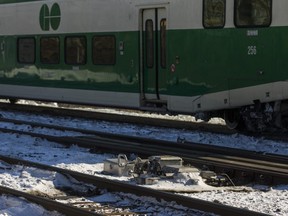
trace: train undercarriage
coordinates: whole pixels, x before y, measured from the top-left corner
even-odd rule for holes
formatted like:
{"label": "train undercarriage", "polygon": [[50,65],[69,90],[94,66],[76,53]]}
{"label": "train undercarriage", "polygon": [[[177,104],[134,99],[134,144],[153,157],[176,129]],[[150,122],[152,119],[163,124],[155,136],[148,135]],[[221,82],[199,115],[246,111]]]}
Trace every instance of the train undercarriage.
{"label": "train undercarriage", "polygon": [[225,110],[223,113],[223,117],[226,123],[227,127],[231,129],[242,130],[246,130],[255,132],[259,132],[275,130],[288,130],[288,101],[278,101],[267,103],[260,103],[260,101],[254,101],[253,105],[242,107],[241,108]]}

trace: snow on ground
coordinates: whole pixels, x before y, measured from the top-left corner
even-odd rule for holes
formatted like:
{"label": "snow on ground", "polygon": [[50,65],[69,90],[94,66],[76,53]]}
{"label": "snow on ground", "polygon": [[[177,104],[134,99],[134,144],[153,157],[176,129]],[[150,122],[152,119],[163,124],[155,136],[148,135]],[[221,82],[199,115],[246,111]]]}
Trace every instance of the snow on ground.
{"label": "snow on ground", "polygon": [[[42,116],[37,117],[30,115],[5,111],[1,111],[0,115],[9,118],[15,118],[32,121],[65,125],[71,127],[92,129],[106,132],[126,134],[136,136],[141,135],[145,137],[150,136],[156,138],[175,141],[179,138],[189,141],[207,143],[216,143],[221,146],[226,146],[243,149],[256,150],[261,149],[261,152],[267,152],[288,155],[288,145],[284,143],[258,139],[237,134],[230,136],[210,134],[212,133],[193,132],[182,130],[170,130],[153,127],[137,126],[129,124],[112,123],[101,121],[95,121],[79,120],[68,118],[61,118],[55,119]],[[108,154],[91,154],[88,150],[74,146],[69,148],[63,147],[61,145],[37,138],[1,133],[0,154],[18,157],[23,159],[78,171],[93,175],[102,175],[103,165],[103,160],[115,156]],[[244,191],[233,192],[222,189],[218,190],[212,190],[201,181],[197,180],[196,186],[205,186],[206,192],[187,194],[185,195],[207,200],[249,209],[273,215],[288,215],[288,185],[280,185],[269,188],[262,186],[252,185]],[[33,170],[33,168],[14,167],[10,171],[7,167],[2,168],[2,172],[0,167],[0,177],[1,185],[8,186],[25,190],[38,189],[52,195],[59,192],[54,188],[57,181],[62,183],[65,182],[55,175],[48,172]],[[24,212],[28,209],[22,207],[28,205],[21,203],[21,199],[3,196],[0,199],[0,215],[23,215],[16,212]],[[176,180],[173,186],[170,182],[164,181],[152,187],[166,187],[167,183],[171,187],[183,185],[187,187],[195,187],[195,184],[188,185],[186,181]],[[35,216],[48,214],[47,212],[43,213],[36,207],[33,211]],[[126,177],[117,178],[117,179],[127,181]],[[9,127],[12,125],[5,125],[1,123],[1,127]],[[52,135],[61,135],[53,130]],[[34,131],[37,129],[28,127],[28,130]],[[11,203],[16,203],[13,211]],[[43,128],[43,133],[49,132]],[[15,128],[22,127],[14,125]],[[24,126],[22,130],[27,130]],[[63,135],[68,135],[63,131]]]}
{"label": "snow on ground", "polygon": [[255,185],[251,188],[255,189],[251,192],[245,192],[241,191],[237,192],[217,191],[204,192],[196,194],[186,194],[187,196],[196,198],[200,198],[204,200],[211,201],[216,201],[226,205],[229,205],[241,208],[248,208],[252,210],[259,211],[266,214],[273,215],[288,215],[288,185],[281,185],[273,187],[268,187],[259,185]]}

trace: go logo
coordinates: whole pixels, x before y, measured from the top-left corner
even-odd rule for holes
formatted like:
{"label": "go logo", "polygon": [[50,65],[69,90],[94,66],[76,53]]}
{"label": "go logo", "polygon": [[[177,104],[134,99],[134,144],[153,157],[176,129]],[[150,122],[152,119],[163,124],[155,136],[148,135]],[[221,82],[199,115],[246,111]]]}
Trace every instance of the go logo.
{"label": "go logo", "polygon": [[56,3],[54,3],[51,8],[51,11],[49,11],[49,7],[45,4],[41,7],[39,19],[41,29],[44,31],[48,31],[50,30],[50,26],[53,30],[57,30],[60,24],[61,18],[61,13],[60,6]]}

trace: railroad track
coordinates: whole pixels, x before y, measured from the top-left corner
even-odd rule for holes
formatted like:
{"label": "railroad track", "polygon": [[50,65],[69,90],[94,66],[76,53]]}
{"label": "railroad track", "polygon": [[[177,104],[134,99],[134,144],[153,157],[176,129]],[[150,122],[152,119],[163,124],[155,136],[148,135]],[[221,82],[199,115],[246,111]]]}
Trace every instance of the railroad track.
{"label": "railroad track", "polygon": [[69,137],[54,136],[25,131],[21,131],[4,128],[0,128],[0,131],[8,133],[19,133],[31,136],[43,138],[55,142],[64,144],[69,146],[76,144],[81,147],[100,150],[101,149],[106,152],[121,153],[135,153],[144,157],[158,154],[175,155],[181,157],[188,163],[199,166],[208,166],[212,169],[221,172],[228,172],[230,176],[236,177],[245,176],[246,180],[252,181],[255,180],[267,184],[279,184],[288,182],[288,161],[286,156],[273,155],[257,153],[244,150],[220,147],[212,145],[187,142],[173,142],[123,135],[99,132],[89,130],[58,126],[47,124],[32,122],[1,118],[0,121],[18,124],[27,124],[34,128],[37,127],[53,129],[83,133],[83,136]]}
{"label": "railroad track", "polygon": [[[231,135],[239,132],[240,131],[232,130],[228,129],[225,125],[215,124],[211,124],[204,122],[199,122],[176,120],[175,119],[157,118],[146,117],[138,114],[145,114],[145,112],[132,110],[131,113],[133,114],[128,114],[130,110],[125,110],[124,114],[106,113],[97,111],[94,107],[88,107],[84,106],[85,110],[78,108],[79,106],[69,104],[65,104],[61,107],[57,107],[41,105],[13,104],[2,102],[0,102],[0,109],[12,111],[11,110],[30,113],[35,114],[35,113],[51,115],[55,116],[79,118],[109,121],[114,122],[122,122],[134,124],[145,125],[168,128],[183,129],[194,131],[199,131],[215,133],[227,135]],[[270,132],[255,133],[242,131],[241,134],[249,136],[259,137],[272,140],[278,141],[282,141],[287,142],[288,140],[287,131],[276,131],[274,130]]]}
{"label": "railroad track", "polygon": [[[205,146],[203,150],[203,144],[199,144],[197,148],[197,143],[189,143],[184,140],[177,143],[177,148],[173,147],[176,143],[167,142],[163,141],[159,141],[155,144],[156,141],[148,139],[134,137],[122,136],[99,132],[75,129],[64,127],[55,127],[59,130],[71,131],[84,133],[82,137],[59,137],[43,135],[43,136],[36,133],[24,132],[24,134],[45,138],[51,141],[59,142],[69,146],[76,143],[80,146],[88,148],[94,149],[97,144],[96,138],[100,138],[97,149],[101,148],[105,151],[109,151],[107,145],[113,148],[117,151],[118,146],[112,144],[119,143],[123,148],[119,151],[130,153],[126,150],[131,148],[129,145],[125,144],[127,138],[129,138],[128,144],[134,144],[136,147],[143,144],[150,145],[151,153],[146,150],[143,150],[143,155],[155,155],[155,152],[161,154],[161,144],[167,149],[168,154],[175,154],[177,149],[183,149],[184,160],[193,163],[197,163],[201,165],[205,164],[219,170],[223,170],[227,171],[229,169],[233,170],[234,174],[237,175],[236,171],[238,165],[232,164],[232,167],[228,166],[223,163],[217,164],[215,161],[206,163],[199,162],[200,155],[196,154],[197,160],[193,160],[192,156],[187,151],[187,149],[192,148],[191,144],[193,144],[193,148],[200,152],[205,150]],[[230,155],[237,156],[238,154],[240,163],[243,163],[241,156],[246,154],[247,158],[255,159],[256,154],[263,168],[267,169],[268,165],[270,166],[271,162],[276,163],[283,164],[282,169],[287,170],[287,158],[285,157],[269,155],[269,157],[260,154],[237,150],[233,153],[231,153],[229,148],[209,146],[209,148],[215,148],[212,152],[219,154],[228,151]],[[253,171],[244,169],[240,166],[238,173],[251,176],[255,179],[259,178],[262,182],[266,178],[272,183],[270,176],[272,172],[268,171],[262,172],[261,168],[257,169]],[[15,120],[1,118],[4,121],[19,124],[27,124],[31,125],[31,128],[38,127],[48,127],[48,125],[35,123],[26,122]],[[278,171],[273,173],[275,183],[287,180],[287,174],[279,174]],[[11,132],[16,133],[20,133],[16,129],[15,131],[4,128],[3,131],[9,133]],[[207,158],[210,157],[212,151],[210,149]],[[262,164],[261,160],[265,160],[267,163]],[[49,125],[49,127],[55,129],[54,125]],[[130,152],[134,153],[133,147]],[[109,138],[115,139],[113,141]],[[276,168],[276,170],[280,167]]]}
{"label": "railroad track", "polygon": [[[158,200],[164,200],[170,202],[175,202],[190,209],[195,209],[206,212],[222,215],[233,215],[237,216],[248,215],[266,215],[264,214],[251,211],[246,209],[227,206],[217,203],[209,202],[187,197],[171,193],[164,192],[122,182],[99,177],[68,170],[46,165],[0,155],[0,160],[10,164],[20,164],[29,167],[35,167],[39,169],[48,170],[66,175],[76,179],[81,182],[89,184],[94,184],[97,188],[104,189],[111,191],[119,191],[127,193],[132,193],[139,196],[152,197],[156,198]],[[91,207],[83,209],[75,208],[75,206],[81,206],[92,203],[81,202],[71,205],[66,205],[41,197],[7,188],[0,186],[0,192],[3,193],[23,197],[30,201],[41,205],[49,210],[55,210],[69,216],[84,215],[141,215],[148,212],[134,212],[126,211],[103,214],[92,212],[95,211],[96,207]]]}
{"label": "railroad track", "polygon": [[[18,197],[22,197],[31,202],[40,205],[46,209],[52,211],[56,211],[65,215],[74,216],[85,215],[90,216],[105,215],[103,214],[98,214],[87,209],[79,208],[69,205],[65,204],[49,199],[34,195],[24,192],[16,190],[6,187],[0,186],[0,193],[14,196]],[[136,215],[135,213],[123,212],[124,213],[128,215]]]}
{"label": "railroad track", "polygon": [[[227,134],[231,134],[235,133],[235,131],[228,129],[225,125],[208,124],[204,122],[195,122],[189,121],[173,120],[161,118],[154,118],[141,116],[132,114],[136,112],[135,110],[131,111],[132,115],[128,114],[129,110],[124,114],[105,113],[96,111],[95,108],[93,111],[89,110],[85,110],[75,109],[73,105],[68,105],[63,108],[47,106],[39,106],[18,104],[2,103],[0,101],[0,109],[12,111],[11,110],[23,112],[32,113],[46,114],[55,116],[81,118],[89,119],[110,121],[117,122],[122,122],[134,124],[147,125],[160,127],[180,129],[194,130]],[[137,111],[141,114],[145,112]],[[68,108],[67,106],[72,106],[72,108]]]}

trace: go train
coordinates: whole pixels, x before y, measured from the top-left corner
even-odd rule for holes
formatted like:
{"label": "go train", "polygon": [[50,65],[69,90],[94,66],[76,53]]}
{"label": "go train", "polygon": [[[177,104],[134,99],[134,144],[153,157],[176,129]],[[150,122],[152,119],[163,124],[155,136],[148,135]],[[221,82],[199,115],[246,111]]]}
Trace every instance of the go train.
{"label": "go train", "polygon": [[288,23],[288,0],[80,0],[0,0],[0,97],[7,99],[29,99],[150,110],[164,110],[168,112],[190,114],[207,121],[211,117],[223,117],[230,128],[236,128],[244,125],[250,129],[257,130],[272,126],[287,128],[288,122]]}

